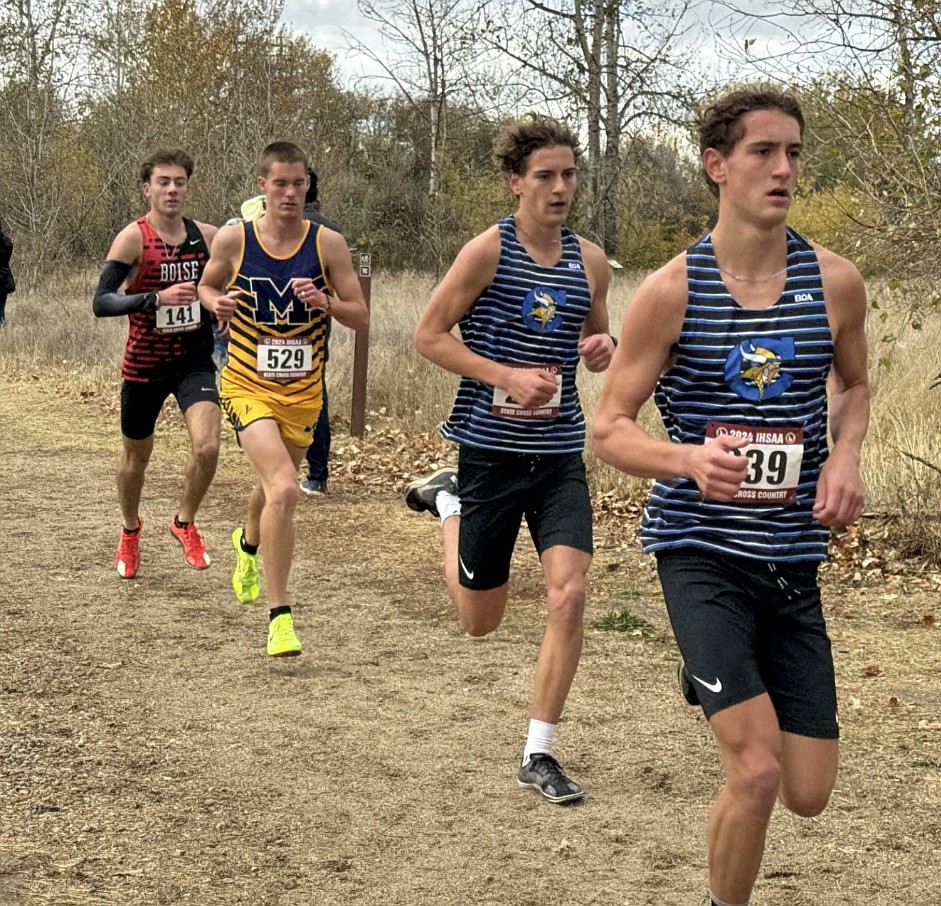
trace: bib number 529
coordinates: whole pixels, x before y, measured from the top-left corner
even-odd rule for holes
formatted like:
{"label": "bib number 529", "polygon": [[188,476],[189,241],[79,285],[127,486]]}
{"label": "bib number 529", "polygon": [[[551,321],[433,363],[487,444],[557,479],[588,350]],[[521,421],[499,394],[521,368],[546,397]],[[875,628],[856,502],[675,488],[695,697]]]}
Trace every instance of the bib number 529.
{"label": "bib number 529", "polygon": [[264,351],[263,369],[269,371],[279,371],[296,372],[304,370],[304,347],[266,347]]}

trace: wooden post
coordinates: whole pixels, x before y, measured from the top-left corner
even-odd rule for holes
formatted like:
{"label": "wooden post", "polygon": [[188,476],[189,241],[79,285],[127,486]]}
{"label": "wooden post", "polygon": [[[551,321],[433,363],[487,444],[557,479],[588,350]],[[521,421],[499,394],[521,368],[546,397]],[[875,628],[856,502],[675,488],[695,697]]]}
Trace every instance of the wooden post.
{"label": "wooden post", "polygon": [[[354,345],[353,380],[352,378],[350,429],[351,436],[363,437],[365,429],[366,397],[368,364],[369,328],[355,333]],[[359,256],[358,273],[361,288],[368,310],[371,306],[371,255],[363,251]]]}

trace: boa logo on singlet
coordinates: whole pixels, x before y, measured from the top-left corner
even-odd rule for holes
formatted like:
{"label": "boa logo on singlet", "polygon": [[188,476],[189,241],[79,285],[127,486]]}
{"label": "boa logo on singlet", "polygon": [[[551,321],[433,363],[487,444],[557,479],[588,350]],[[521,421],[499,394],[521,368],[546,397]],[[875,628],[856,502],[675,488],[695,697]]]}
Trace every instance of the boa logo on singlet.
{"label": "boa logo on singlet", "polygon": [[725,365],[725,378],[732,390],[742,398],[752,401],[762,401],[779,397],[788,389],[793,381],[793,375],[783,371],[784,364],[793,360],[795,355],[794,338],[770,338],[754,337],[741,341],[728,355]]}
{"label": "boa logo on singlet", "polygon": [[537,286],[530,290],[523,302],[522,311],[523,321],[530,329],[540,333],[550,333],[556,330],[562,323],[562,319],[559,309],[566,303],[566,294],[564,289],[560,289]]}
{"label": "boa logo on singlet", "polygon": [[294,294],[290,281],[281,290],[270,277],[249,277],[248,281],[251,297],[254,303],[255,315],[255,324],[277,324],[302,325],[310,323],[311,311]]}

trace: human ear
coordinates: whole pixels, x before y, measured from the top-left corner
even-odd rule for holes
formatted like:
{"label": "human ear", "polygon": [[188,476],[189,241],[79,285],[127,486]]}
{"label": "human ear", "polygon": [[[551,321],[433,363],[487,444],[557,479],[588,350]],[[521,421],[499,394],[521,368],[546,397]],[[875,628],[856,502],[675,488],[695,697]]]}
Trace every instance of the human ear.
{"label": "human ear", "polygon": [[702,157],[704,170],[708,178],[718,185],[724,184],[726,173],[725,158],[716,148],[707,148],[703,153]]}

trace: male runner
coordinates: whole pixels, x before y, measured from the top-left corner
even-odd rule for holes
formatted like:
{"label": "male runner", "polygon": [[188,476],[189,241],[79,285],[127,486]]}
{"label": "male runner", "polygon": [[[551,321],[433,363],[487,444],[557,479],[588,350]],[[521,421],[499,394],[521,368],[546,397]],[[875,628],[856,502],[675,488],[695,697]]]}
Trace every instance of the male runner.
{"label": "male runner", "polygon": [[288,578],[294,550],[293,516],[300,494],[297,479],[298,466],[311,441],[322,403],[322,378],[328,316],[355,330],[367,328],[368,312],[345,240],[339,233],[304,218],[304,200],[309,183],[307,155],[293,143],[275,142],[266,147],[260,158],[258,184],[265,198],[265,211],[258,219],[226,224],[219,231],[199,289],[200,300],[221,320],[230,322],[228,361],[221,377],[222,405],[258,478],[250,497],[244,526],[237,527],[231,537],[237,560],[232,582],[236,597],[245,604],[255,601],[260,593],[257,554],[263,549],[268,598],[269,622],[267,653],[272,656],[293,656],[301,653],[288,596]]}
{"label": "male runner", "polygon": [[[577,141],[570,129],[546,116],[508,124],[498,136],[494,151],[517,202],[517,211],[466,244],[428,302],[414,334],[419,352],[444,369],[462,376],[454,407],[441,432],[460,446],[458,470],[444,469],[409,484],[404,500],[413,510],[427,510],[441,519],[446,582],[463,628],[472,636],[484,636],[499,627],[507,604],[511,555],[524,516],[539,555],[546,587],[547,624],[535,672],[528,732],[517,776],[520,785],[537,791],[550,802],[566,803],[583,797],[582,786],[568,778],[552,754],[555,732],[579,662],[583,638],[586,576],[593,554],[592,515],[583,459],[585,422],[574,380],[580,359],[592,372],[607,369],[614,347],[607,315],[608,263],[601,249],[564,226],[575,194]],[[451,331],[459,324],[460,339]]]}
{"label": "male runner", "polygon": [[[701,705],[717,741],[726,775],[706,829],[712,906],[747,905],[759,869],[775,800],[799,816],[815,816],[826,807],[838,770],[838,723],[834,670],[817,581],[817,565],[826,558],[829,530],[856,521],[862,510],[860,454],[869,414],[864,284],[855,265],[787,228],[787,215],[797,182],[804,119],[795,98],[776,89],[759,86],[733,91],[708,106],[698,120],[704,172],[719,196],[719,219],[710,233],[648,278],[637,291],[624,320],[621,345],[606,379],[595,422],[594,441],[598,456],[626,472],[656,479],[642,522],[643,549],[655,553],[667,609],[685,665],[679,672],[685,696]],[[670,440],[655,439],[636,422],[641,406],[653,394]]]}
{"label": "male runner", "polygon": [[121,422],[123,441],[117,468],[117,485],[123,525],[115,560],[118,575],[128,580],[136,576],[140,561],[139,544],[143,522],[139,510],[146,469],[153,451],[155,422],[165,401],[172,393],[184,415],[190,441],[179,508],[168,529],[181,545],[186,562],[195,569],[207,569],[211,562],[194,521],[196,513],[215,474],[219,449],[220,411],[213,361],[212,316],[200,306],[195,290],[217,228],[182,216],[193,170],[193,159],[180,149],[155,152],[141,164],[141,190],[150,203],[148,213],[123,228],[111,244],[93,301],[93,311],[97,317],[129,316],[129,333],[122,367]]}

